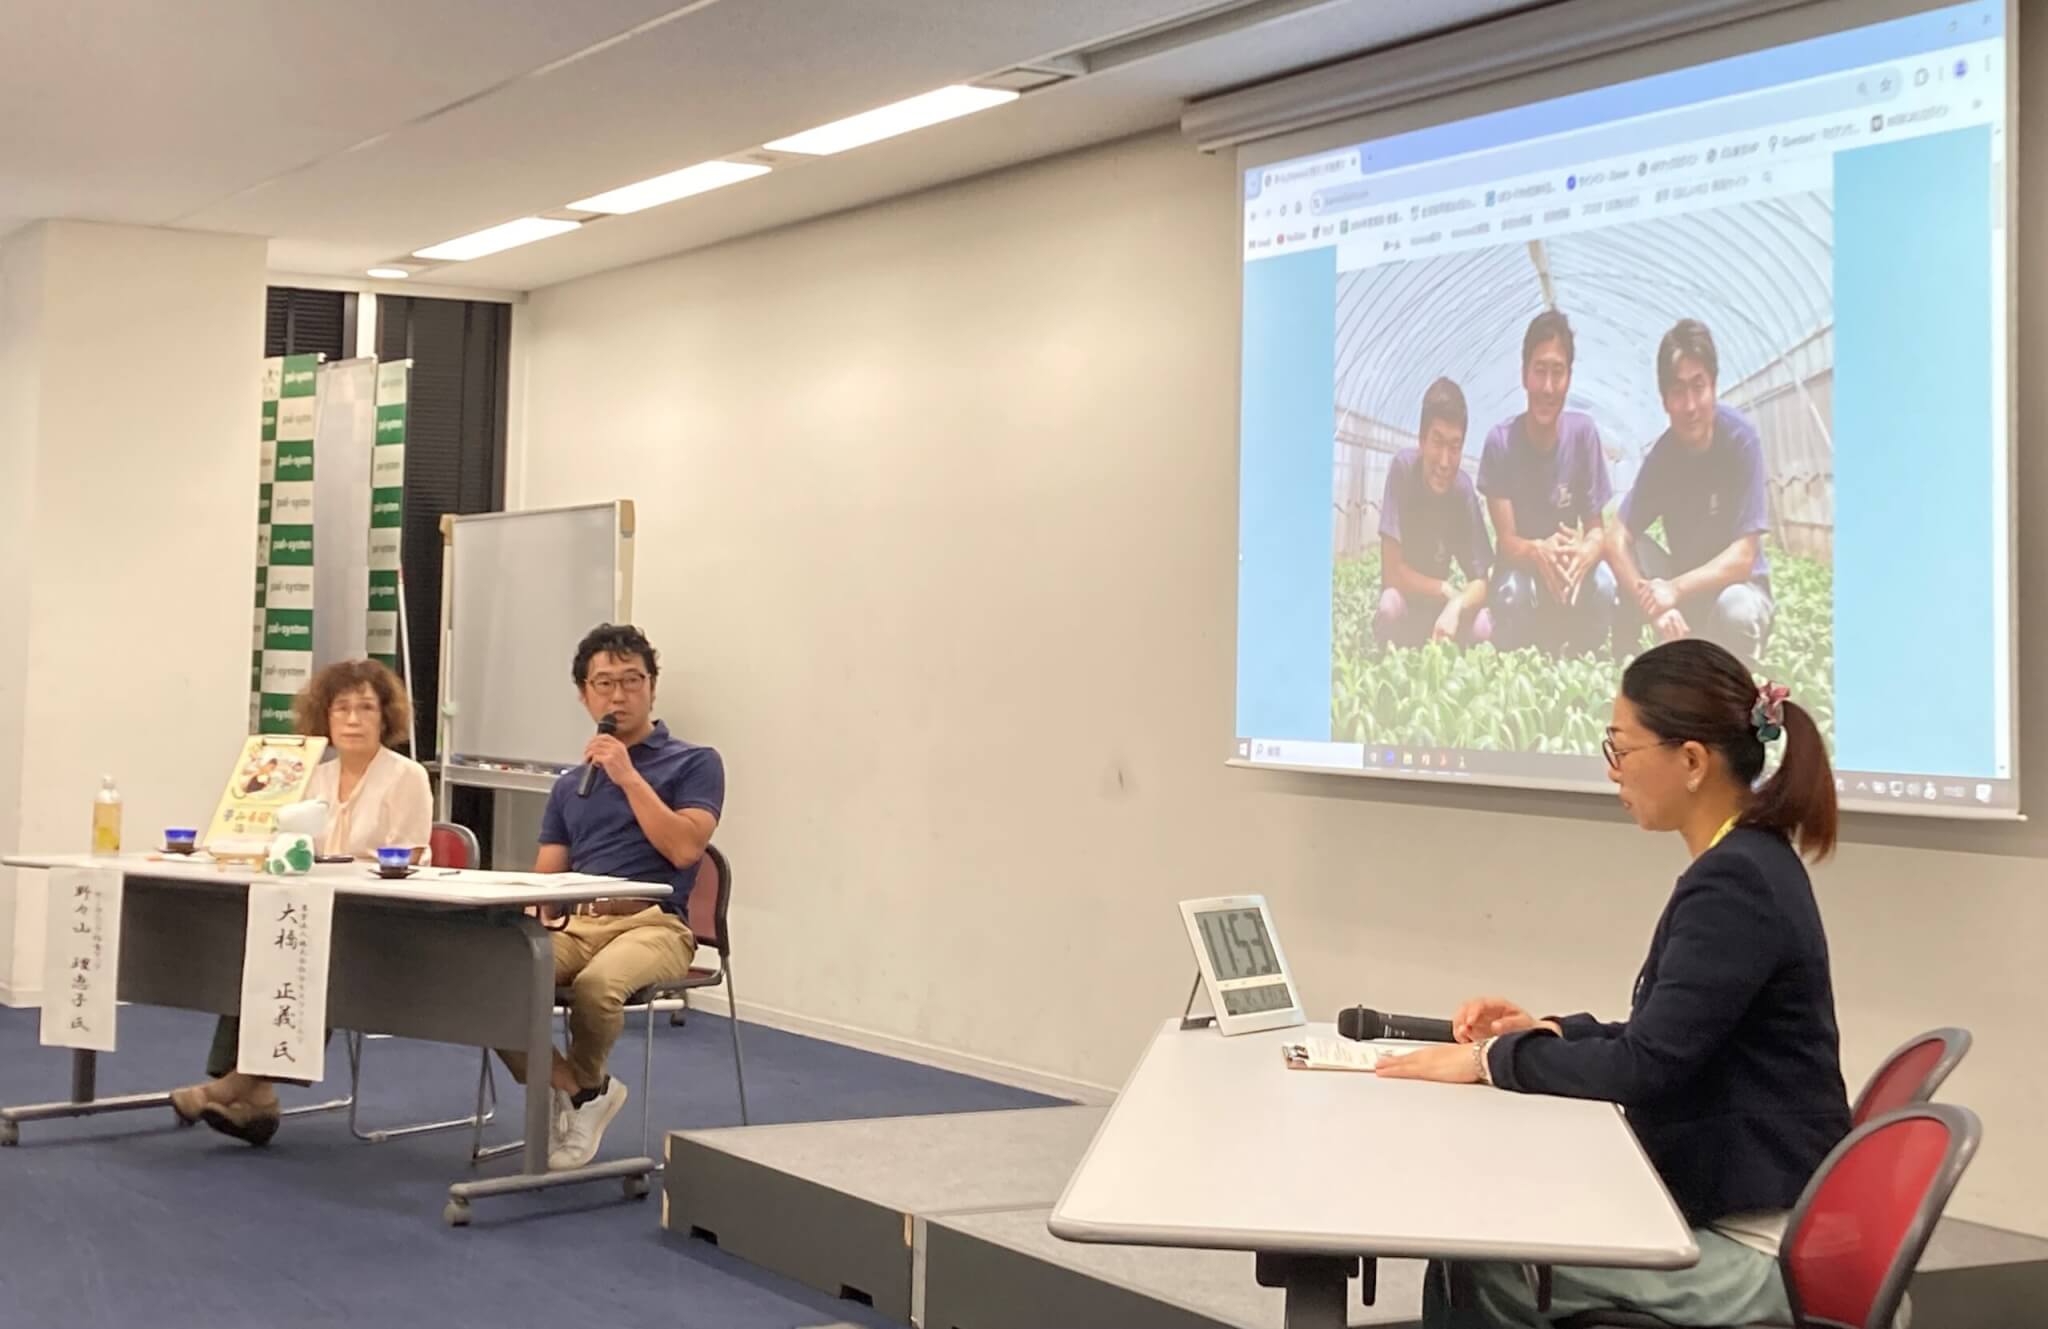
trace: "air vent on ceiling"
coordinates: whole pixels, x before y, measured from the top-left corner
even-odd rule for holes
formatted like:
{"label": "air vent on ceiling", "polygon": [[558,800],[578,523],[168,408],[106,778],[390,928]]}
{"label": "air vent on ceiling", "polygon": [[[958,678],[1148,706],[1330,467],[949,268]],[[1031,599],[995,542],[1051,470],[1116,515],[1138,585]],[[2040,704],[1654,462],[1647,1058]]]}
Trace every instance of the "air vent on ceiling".
{"label": "air vent on ceiling", "polygon": [[1024,65],[974,80],[974,86],[1024,93],[1031,92],[1087,73],[1085,64],[1075,60],[1073,67],[1054,67],[1054,61]]}

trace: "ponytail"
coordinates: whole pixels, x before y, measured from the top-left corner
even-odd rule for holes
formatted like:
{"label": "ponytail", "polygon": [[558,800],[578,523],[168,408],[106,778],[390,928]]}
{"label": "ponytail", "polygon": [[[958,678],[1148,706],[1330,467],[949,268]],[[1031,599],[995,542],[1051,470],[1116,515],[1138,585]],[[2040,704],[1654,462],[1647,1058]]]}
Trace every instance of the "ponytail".
{"label": "ponytail", "polygon": [[1824,740],[1810,713],[1788,700],[1782,704],[1785,750],[1777,770],[1753,795],[1740,824],[1773,830],[1794,841],[1803,855],[1815,861],[1827,857],[1836,845],[1838,829],[1838,810],[1834,776]]}
{"label": "ponytail", "polygon": [[[1644,727],[1669,742],[1697,742],[1721,754],[1733,779],[1749,794],[1739,824],[1773,831],[1796,843],[1802,854],[1817,860],[1831,853],[1837,841],[1837,802],[1834,777],[1825,742],[1811,714],[1787,698],[1786,690],[1767,684],[1760,688],[1746,665],[1724,647],[1693,636],[1665,643],[1639,655],[1623,674],[1621,688]],[[1768,741],[1786,744],[1779,766],[1769,780],[1759,785],[1766,763]]]}

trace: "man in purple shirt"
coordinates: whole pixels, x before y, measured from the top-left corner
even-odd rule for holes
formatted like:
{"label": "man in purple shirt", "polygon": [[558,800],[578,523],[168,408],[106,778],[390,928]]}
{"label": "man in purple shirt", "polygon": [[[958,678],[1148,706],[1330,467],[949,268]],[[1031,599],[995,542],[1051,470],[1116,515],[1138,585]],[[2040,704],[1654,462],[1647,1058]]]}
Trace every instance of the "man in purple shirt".
{"label": "man in purple shirt", "polygon": [[1527,645],[1563,654],[1601,649],[1607,640],[1617,599],[1614,576],[1605,565],[1603,510],[1612,494],[1598,430],[1587,414],[1566,410],[1575,350],[1572,328],[1563,312],[1551,308],[1537,315],[1526,328],[1522,351],[1522,375],[1528,409],[1490,430],[1482,451],[1477,489],[1485,496],[1496,535],[1498,557],[1490,593],[1497,646],[1506,651]]}
{"label": "man in purple shirt", "polygon": [[[1661,642],[1696,634],[1719,643],[1753,666],[1763,653],[1775,614],[1762,538],[1769,525],[1763,454],[1757,430],[1745,416],[1717,400],[1718,354],[1709,329],[1696,319],[1677,322],[1661,340],[1656,360],[1659,388],[1671,425],[1650,448],[1633,487],[1620,504],[1609,533],[1608,556],[1622,591],[1622,609],[1616,624],[1618,646],[1634,647],[1647,620]],[[1661,516],[1668,550],[1646,533]]]}
{"label": "man in purple shirt", "polygon": [[[1467,406],[1461,388],[1449,378],[1439,378],[1426,390],[1422,402],[1417,446],[1398,453],[1391,464],[1382,495],[1380,520],[1382,593],[1372,627],[1377,640],[1390,645],[1417,646],[1433,640],[1454,640],[1466,645],[1490,639],[1492,624],[1485,606],[1492,553],[1477,493],[1460,465],[1467,431]],[[1454,559],[1467,579],[1462,588],[1454,588],[1448,579]]]}

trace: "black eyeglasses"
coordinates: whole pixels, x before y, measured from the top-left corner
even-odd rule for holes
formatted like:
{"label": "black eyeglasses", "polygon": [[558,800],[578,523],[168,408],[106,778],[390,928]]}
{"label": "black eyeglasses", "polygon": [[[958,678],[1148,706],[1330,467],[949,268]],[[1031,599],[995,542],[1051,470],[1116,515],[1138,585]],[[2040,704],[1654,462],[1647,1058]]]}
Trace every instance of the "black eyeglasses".
{"label": "black eyeglasses", "polygon": [[1654,748],[1681,745],[1682,740],[1660,740],[1656,742],[1627,747],[1622,747],[1616,744],[1612,737],[1608,737],[1601,743],[1601,749],[1610,769],[1619,770],[1622,758],[1634,752]]}

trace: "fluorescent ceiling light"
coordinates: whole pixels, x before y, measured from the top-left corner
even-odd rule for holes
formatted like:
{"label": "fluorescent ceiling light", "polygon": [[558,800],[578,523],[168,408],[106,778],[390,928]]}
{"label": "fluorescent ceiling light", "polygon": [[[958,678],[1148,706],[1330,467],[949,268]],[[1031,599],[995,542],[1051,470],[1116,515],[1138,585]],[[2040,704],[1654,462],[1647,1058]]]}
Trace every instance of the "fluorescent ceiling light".
{"label": "fluorescent ceiling light", "polygon": [[395,280],[407,279],[411,275],[408,269],[393,267],[374,267],[367,270],[367,275],[373,278]]}
{"label": "fluorescent ceiling light", "polygon": [[436,260],[459,261],[474,259],[575,230],[581,222],[537,217],[527,217],[489,228],[414,252],[414,257]]}
{"label": "fluorescent ceiling light", "polygon": [[770,150],[813,155],[831,155],[1015,100],[1020,94],[1011,90],[952,85],[764,144]]}
{"label": "fluorescent ceiling light", "polygon": [[702,193],[768,173],[768,166],[715,160],[701,163],[571,203],[568,208],[579,211],[620,215],[628,214]]}

